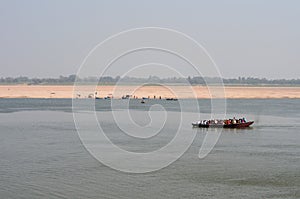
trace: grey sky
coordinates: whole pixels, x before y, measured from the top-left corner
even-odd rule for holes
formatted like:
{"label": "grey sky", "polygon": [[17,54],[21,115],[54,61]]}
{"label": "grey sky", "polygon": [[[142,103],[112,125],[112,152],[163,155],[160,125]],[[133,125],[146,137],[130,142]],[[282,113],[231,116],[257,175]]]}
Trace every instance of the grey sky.
{"label": "grey sky", "polygon": [[[9,0],[0,0],[0,77],[12,76],[47,77],[56,77],[60,75],[75,74],[83,59],[94,46],[111,35],[127,29],[149,26],[156,26],[174,29],[188,34],[204,46],[218,65],[221,73],[225,77],[251,76],[273,78],[300,78],[300,28],[299,24],[300,16],[300,1],[285,0],[277,1],[273,0],[199,1],[161,1],[157,0],[147,1],[136,0],[132,1],[72,1],[50,0],[46,1],[32,0],[21,1]],[[111,72],[113,76],[118,73],[117,69]]]}

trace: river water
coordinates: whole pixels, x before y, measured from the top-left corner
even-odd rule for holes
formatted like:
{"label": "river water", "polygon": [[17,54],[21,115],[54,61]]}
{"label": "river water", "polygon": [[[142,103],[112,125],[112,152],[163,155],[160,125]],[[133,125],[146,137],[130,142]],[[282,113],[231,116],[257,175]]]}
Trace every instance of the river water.
{"label": "river water", "polygon": [[[72,108],[72,101],[68,99],[0,99],[0,198],[256,198],[300,198],[300,103],[299,99],[243,99],[227,100],[227,117],[244,117],[255,122],[253,128],[245,129],[224,129],[215,147],[205,158],[199,159],[198,154],[205,135],[209,133],[214,133],[214,129],[193,129],[189,123],[200,118],[193,118],[196,108],[191,106],[186,108],[191,120],[188,124],[183,124],[182,131],[187,134],[193,132],[196,136],[192,144],[179,160],[160,170],[143,174],[124,173],[110,168],[98,161],[86,150],[78,136],[73,119]],[[164,146],[173,137],[178,124],[172,117],[166,123],[161,136],[156,136],[152,139],[141,142],[133,141],[131,137],[122,135],[122,131],[114,124],[109,100],[96,100],[95,105],[99,123],[113,142],[127,150],[138,152],[150,151]],[[118,115],[130,110],[135,121],[141,126],[146,126],[149,122],[148,110],[155,104],[173,116],[181,112],[180,103],[175,101],[155,100],[147,100],[145,104],[141,104],[139,100],[131,100],[128,108],[122,108],[123,100],[115,100]],[[202,119],[209,119],[210,105],[210,100],[198,100]],[[122,125],[127,125],[125,119]]]}

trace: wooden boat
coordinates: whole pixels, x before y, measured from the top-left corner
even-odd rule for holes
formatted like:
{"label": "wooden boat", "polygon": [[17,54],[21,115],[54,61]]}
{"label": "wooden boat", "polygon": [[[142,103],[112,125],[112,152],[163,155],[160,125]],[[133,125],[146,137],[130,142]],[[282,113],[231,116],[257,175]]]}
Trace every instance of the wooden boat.
{"label": "wooden boat", "polygon": [[200,122],[198,122],[192,123],[193,127],[206,128],[245,128],[249,127],[255,122],[253,121],[249,121],[247,122],[236,123],[226,124],[204,124]]}
{"label": "wooden boat", "polygon": [[121,99],[129,99],[133,96],[131,95],[125,95],[124,97],[123,95]]}
{"label": "wooden boat", "polygon": [[176,98],[166,98],[166,100],[171,101],[178,101],[178,99]]}

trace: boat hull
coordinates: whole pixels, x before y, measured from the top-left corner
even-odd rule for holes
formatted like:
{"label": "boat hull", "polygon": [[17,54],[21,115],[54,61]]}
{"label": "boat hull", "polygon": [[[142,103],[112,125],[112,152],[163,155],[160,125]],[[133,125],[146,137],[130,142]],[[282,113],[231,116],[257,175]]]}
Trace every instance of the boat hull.
{"label": "boat hull", "polygon": [[229,124],[224,124],[226,125],[220,124],[204,124],[192,123],[193,127],[206,128],[246,128],[251,126],[254,122],[255,121],[251,121],[243,123]]}

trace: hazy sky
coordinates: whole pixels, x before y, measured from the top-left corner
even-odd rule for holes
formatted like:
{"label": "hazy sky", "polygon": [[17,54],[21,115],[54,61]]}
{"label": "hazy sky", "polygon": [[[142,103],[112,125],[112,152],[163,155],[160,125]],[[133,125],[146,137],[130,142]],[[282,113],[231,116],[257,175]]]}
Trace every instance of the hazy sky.
{"label": "hazy sky", "polygon": [[[56,77],[60,75],[75,74],[83,59],[94,46],[111,35],[127,29],[149,26],[154,26],[170,28],[186,33],[195,39],[205,47],[219,67],[221,74],[225,77],[249,76],[273,78],[300,78],[300,1],[294,0],[257,0],[191,1],[157,0],[145,1],[141,0],[129,1],[115,1],[111,0],[99,1],[50,0],[46,1],[35,0],[0,0],[0,77],[13,76],[46,77]],[[117,69],[111,74],[117,74]]]}

